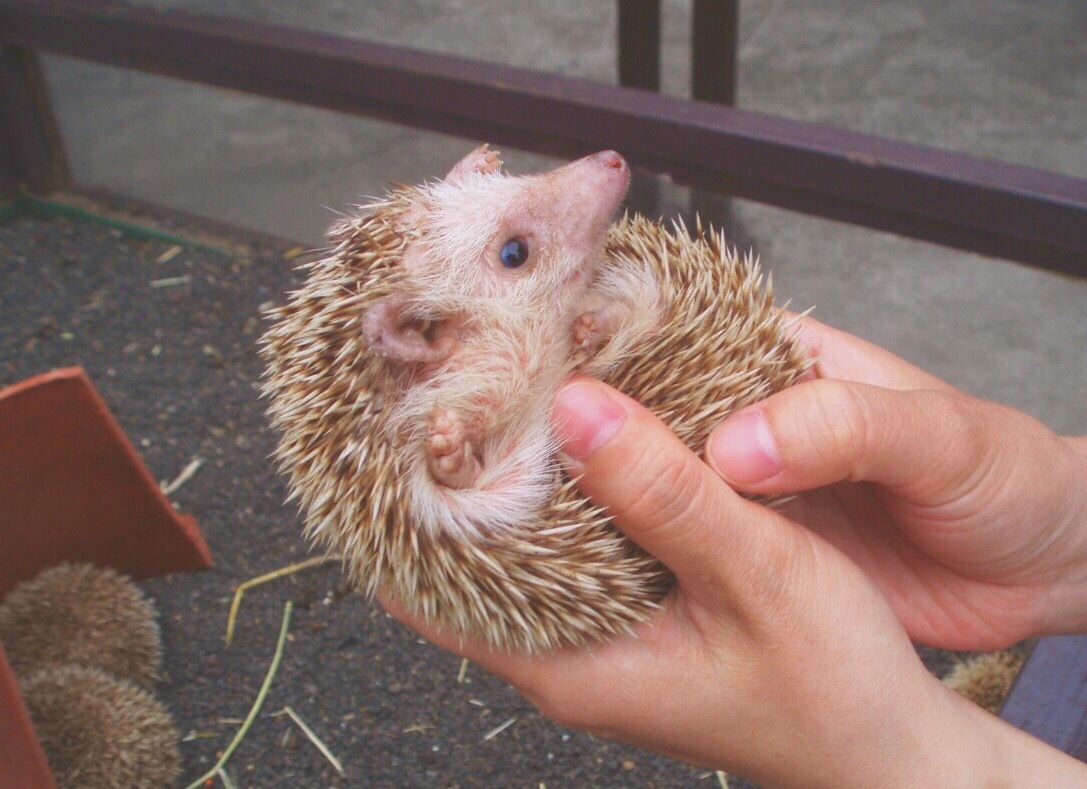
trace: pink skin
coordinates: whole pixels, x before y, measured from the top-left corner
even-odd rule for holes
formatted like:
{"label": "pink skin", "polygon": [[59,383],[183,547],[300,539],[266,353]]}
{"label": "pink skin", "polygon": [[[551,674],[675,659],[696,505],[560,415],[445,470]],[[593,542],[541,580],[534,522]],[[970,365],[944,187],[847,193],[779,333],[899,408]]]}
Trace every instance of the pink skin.
{"label": "pink skin", "polygon": [[[548,173],[517,179],[515,198],[495,220],[495,233],[480,264],[498,284],[499,298],[506,288],[505,283],[515,284],[520,277],[531,276],[534,266],[546,266],[553,260],[573,260],[578,264],[563,277],[561,286],[546,295],[541,308],[558,316],[578,303],[589,283],[612,217],[629,186],[630,170],[623,157],[613,151],[603,151],[570,163]],[[458,349],[465,339],[468,321],[439,321],[427,331],[402,316],[411,303],[411,295],[403,292],[389,297],[367,311],[362,330],[374,351],[391,362],[422,367],[456,363]],[[474,451],[484,442],[470,434],[464,420],[454,407],[438,406],[429,418],[425,445],[430,472],[437,482],[453,489],[473,486],[483,469]],[[572,351],[590,352],[602,344],[615,320],[605,308],[578,317],[571,328],[574,344]],[[484,145],[468,154],[447,174],[446,183],[455,185],[474,173],[494,174],[501,165],[497,154]],[[525,237],[534,256],[522,269],[509,270],[502,267],[498,251],[510,237]],[[424,269],[442,264],[410,248],[405,254],[404,267]],[[427,216],[410,215],[424,233]],[[569,255],[556,257],[547,251],[561,246]],[[443,268],[455,277],[456,267]]]}
{"label": "pink skin", "polygon": [[456,338],[447,334],[430,338],[425,335],[421,328],[412,321],[404,317],[403,313],[408,304],[408,297],[403,294],[396,294],[383,300],[368,310],[364,318],[363,330],[371,349],[380,356],[403,363],[434,363],[443,361],[449,357],[456,344]]}
{"label": "pink skin", "polygon": [[502,163],[498,152],[489,150],[489,145],[485,143],[477,148],[466,156],[452,168],[445,178],[446,181],[457,181],[473,173],[487,174],[499,171]]}
{"label": "pink skin", "polygon": [[[601,190],[606,194],[618,186],[621,190],[615,206],[625,193],[629,185],[629,167],[621,155],[613,151],[604,151],[586,157],[560,169],[556,173],[571,169],[575,181],[584,188],[588,186],[589,194],[581,193],[582,199],[591,200],[595,190]],[[580,314],[574,321],[571,332],[573,353],[590,354],[603,345],[612,334],[621,317],[621,311],[614,307],[607,307]],[[574,195],[565,208],[571,222],[598,222],[599,218],[584,211],[586,205],[578,203]],[[573,285],[581,284],[592,273],[588,268],[581,268],[572,274]],[[606,217],[609,223],[615,207],[607,211]],[[592,232],[585,236],[594,236]]]}
{"label": "pink skin", "polygon": [[609,306],[583,313],[574,322],[572,332],[572,350],[575,355],[589,356],[602,346],[614,333],[623,316],[623,310],[614,306]]}
{"label": "pink skin", "polygon": [[450,488],[466,488],[471,486],[482,472],[482,464],[475,454],[464,424],[457,413],[446,409],[436,408],[430,418],[427,448],[431,472],[439,482]]}
{"label": "pink skin", "polygon": [[542,176],[541,184],[534,197],[547,205],[535,207],[555,227],[563,227],[563,236],[567,246],[577,251],[585,265],[571,272],[568,281],[575,285],[583,285],[599,255],[603,240],[614,213],[629,187],[630,175],[629,167],[621,155],[613,151],[602,151],[575,161]]}

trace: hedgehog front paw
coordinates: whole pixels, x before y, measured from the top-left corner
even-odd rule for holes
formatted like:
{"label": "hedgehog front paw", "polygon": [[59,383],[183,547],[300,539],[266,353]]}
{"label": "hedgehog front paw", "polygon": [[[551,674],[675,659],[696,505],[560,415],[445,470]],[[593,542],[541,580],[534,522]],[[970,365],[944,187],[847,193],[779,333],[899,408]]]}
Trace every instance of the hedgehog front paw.
{"label": "hedgehog front paw", "polygon": [[437,482],[447,487],[458,489],[470,488],[482,472],[482,465],[475,455],[464,424],[459,415],[451,410],[436,408],[430,418],[426,446],[430,471]]}
{"label": "hedgehog front paw", "polygon": [[464,179],[475,173],[483,175],[487,175],[499,172],[502,164],[498,151],[490,151],[488,144],[483,144],[468,154],[450,170],[446,177],[445,181],[455,183]]}
{"label": "hedgehog front paw", "polygon": [[484,144],[477,152],[479,158],[479,162],[477,166],[477,171],[482,174],[490,174],[498,172],[502,165],[499,152],[490,150],[488,145]]}
{"label": "hedgehog front paw", "polygon": [[586,355],[590,354],[602,345],[606,336],[606,322],[598,312],[586,312],[578,317],[575,321],[572,330],[572,350],[575,355]]}

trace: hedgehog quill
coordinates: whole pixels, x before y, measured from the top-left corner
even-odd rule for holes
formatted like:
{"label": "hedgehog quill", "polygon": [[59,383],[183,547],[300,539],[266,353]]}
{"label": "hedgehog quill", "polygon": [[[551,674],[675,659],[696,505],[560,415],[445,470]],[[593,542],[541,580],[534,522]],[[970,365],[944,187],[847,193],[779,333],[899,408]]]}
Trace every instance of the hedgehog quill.
{"label": "hedgehog quill", "polygon": [[496,153],[483,146],[468,154],[443,180],[416,187],[401,186],[333,227],[328,255],[309,265],[305,284],[271,315],[274,323],[262,340],[271,423],[281,434],[276,456],[305,515],[307,536],[328,551],[342,554],[350,578],[370,594],[382,587],[416,613],[455,633],[483,639],[497,647],[532,652],[605,639],[649,618],[673,581],[667,570],[625,538],[559,469],[548,418],[552,396],[571,373],[598,377],[643,403],[697,452],[710,431],[728,413],[795,383],[808,367],[754,260],[729,249],[722,235],[676,224],[670,229],[635,214],[612,222],[629,184],[630,168],[617,152],[602,151],[543,174],[515,177],[503,173]]}

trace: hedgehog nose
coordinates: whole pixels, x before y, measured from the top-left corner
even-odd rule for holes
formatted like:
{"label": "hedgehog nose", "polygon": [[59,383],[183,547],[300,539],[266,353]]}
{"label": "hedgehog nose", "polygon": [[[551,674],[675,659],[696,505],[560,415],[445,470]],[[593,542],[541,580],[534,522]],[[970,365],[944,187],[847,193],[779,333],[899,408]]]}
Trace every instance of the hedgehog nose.
{"label": "hedgehog nose", "polygon": [[623,157],[618,153],[612,150],[608,150],[592,154],[588,158],[608,168],[621,171],[626,169],[628,165]]}

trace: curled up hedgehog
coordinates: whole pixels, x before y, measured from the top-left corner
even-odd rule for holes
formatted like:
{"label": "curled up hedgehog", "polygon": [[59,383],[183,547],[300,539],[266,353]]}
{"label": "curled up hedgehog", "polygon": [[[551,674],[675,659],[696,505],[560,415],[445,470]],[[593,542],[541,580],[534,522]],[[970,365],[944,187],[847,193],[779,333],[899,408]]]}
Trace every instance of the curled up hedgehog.
{"label": "curled up hedgehog", "polygon": [[727,413],[793,384],[809,366],[751,256],[740,259],[719,234],[666,227],[636,215],[611,223],[629,184],[630,170],[621,155],[605,150],[543,174],[515,178],[503,173],[496,153],[483,146],[461,160],[443,180],[417,187],[400,187],[333,227],[328,256],[309,265],[305,284],[272,314],[275,323],[262,339],[271,420],[281,434],[276,456],[305,512],[307,534],[343,559],[351,578],[369,593],[382,587],[417,613],[453,632],[481,638],[498,647],[532,652],[608,638],[650,617],[672,582],[670,572],[624,537],[561,473],[549,424],[550,400],[566,377],[577,371],[602,379],[646,405],[696,452]]}

